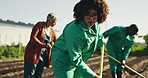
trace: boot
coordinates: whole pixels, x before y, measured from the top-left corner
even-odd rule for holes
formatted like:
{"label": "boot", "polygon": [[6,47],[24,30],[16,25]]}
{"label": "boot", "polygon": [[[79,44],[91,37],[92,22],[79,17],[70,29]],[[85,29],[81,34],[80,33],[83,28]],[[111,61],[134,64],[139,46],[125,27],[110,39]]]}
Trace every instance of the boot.
{"label": "boot", "polygon": [[122,71],[117,71],[117,78],[122,78]]}
{"label": "boot", "polygon": [[116,78],[116,73],[115,72],[111,72],[112,76],[112,78]]}

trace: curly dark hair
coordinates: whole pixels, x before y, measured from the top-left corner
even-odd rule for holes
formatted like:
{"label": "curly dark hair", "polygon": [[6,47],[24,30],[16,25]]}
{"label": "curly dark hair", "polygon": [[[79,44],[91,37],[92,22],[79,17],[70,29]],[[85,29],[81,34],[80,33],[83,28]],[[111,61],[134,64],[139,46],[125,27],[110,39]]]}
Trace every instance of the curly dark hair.
{"label": "curly dark hair", "polygon": [[97,11],[98,13],[98,21],[97,19],[98,23],[103,23],[106,19],[109,12],[108,6],[105,0],[81,0],[81,1],[77,3],[74,7],[73,12],[74,12],[73,16],[76,20],[78,22],[82,20],[83,20],[85,14],[89,12],[89,10],[93,9]]}

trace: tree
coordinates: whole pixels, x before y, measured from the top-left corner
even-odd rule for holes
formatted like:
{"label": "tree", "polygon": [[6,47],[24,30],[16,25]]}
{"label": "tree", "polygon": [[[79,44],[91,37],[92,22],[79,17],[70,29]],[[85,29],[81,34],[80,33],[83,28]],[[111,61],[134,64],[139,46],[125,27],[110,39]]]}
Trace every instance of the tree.
{"label": "tree", "polygon": [[145,42],[147,45],[148,47],[148,34],[143,37],[143,38],[145,41]]}

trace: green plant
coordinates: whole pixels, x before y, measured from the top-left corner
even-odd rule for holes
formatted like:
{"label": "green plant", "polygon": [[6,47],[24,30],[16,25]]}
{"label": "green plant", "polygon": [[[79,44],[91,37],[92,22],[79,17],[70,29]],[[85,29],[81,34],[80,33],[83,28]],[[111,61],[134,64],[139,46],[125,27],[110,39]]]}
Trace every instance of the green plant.
{"label": "green plant", "polygon": [[148,34],[144,36],[143,39],[144,39],[146,44],[148,45]]}
{"label": "green plant", "polygon": [[147,45],[142,43],[134,43],[131,49],[131,51],[130,55],[139,56],[143,56],[148,55],[148,51],[147,53],[148,50]]}
{"label": "green plant", "polygon": [[24,55],[24,49],[25,47],[21,44],[23,43],[18,43],[17,45],[14,43],[10,44],[12,45],[1,45],[0,48],[0,59],[13,58],[22,58]]}

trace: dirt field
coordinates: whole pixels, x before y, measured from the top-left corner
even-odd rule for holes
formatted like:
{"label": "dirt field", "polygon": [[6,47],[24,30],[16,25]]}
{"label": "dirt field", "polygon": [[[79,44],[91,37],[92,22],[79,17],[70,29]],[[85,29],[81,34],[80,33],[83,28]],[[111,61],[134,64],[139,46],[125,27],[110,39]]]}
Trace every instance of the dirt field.
{"label": "dirt field", "polygon": [[[1,61],[0,62],[0,78],[23,78],[23,70],[24,64],[23,59],[7,59],[9,60]],[[127,65],[137,71],[143,75],[147,78],[148,78],[148,56],[139,56],[141,57],[130,56],[127,61]],[[96,54],[95,53],[87,63],[91,68],[91,69],[97,73],[99,73],[100,63],[100,55]],[[104,61],[103,76],[103,78],[111,78],[111,75],[109,70],[108,59],[108,58],[105,54]],[[43,78],[53,78],[53,74],[52,67],[51,65],[50,68],[46,69],[48,68],[45,68],[43,74]],[[123,77],[124,78],[141,78],[141,77],[130,71],[126,69],[124,72]]]}

